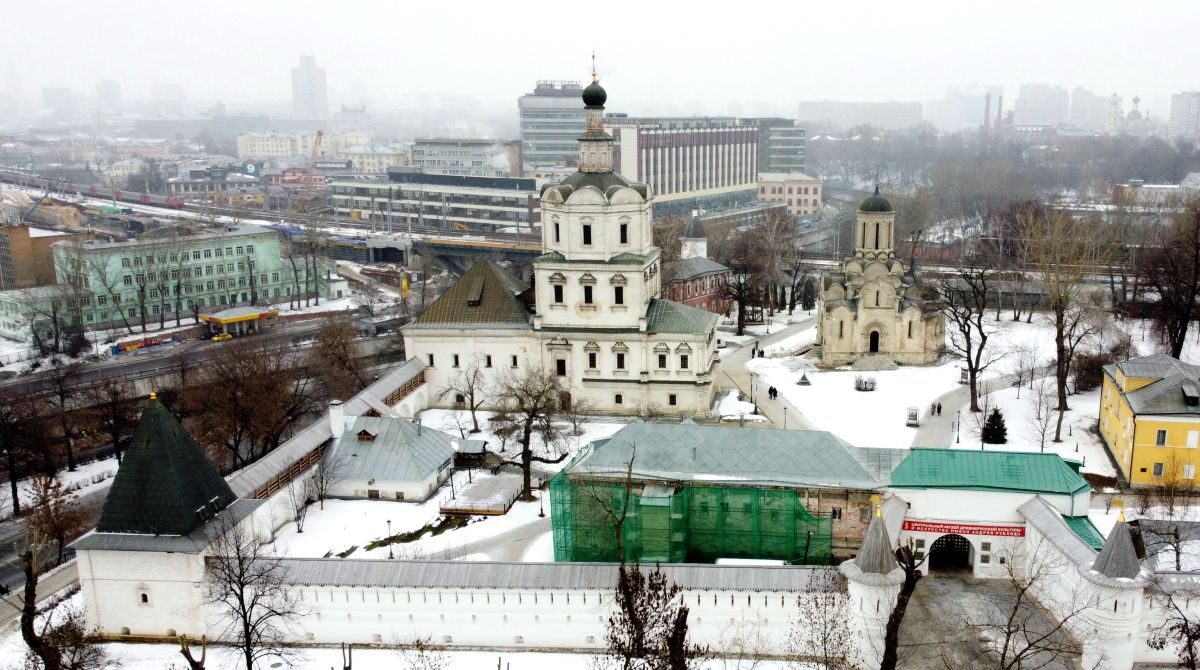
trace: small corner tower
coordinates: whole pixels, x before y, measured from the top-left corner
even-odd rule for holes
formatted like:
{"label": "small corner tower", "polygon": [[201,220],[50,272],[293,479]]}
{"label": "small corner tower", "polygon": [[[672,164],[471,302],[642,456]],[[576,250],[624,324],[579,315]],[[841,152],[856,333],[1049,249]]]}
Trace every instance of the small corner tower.
{"label": "small corner tower", "polygon": [[851,624],[862,667],[878,667],[882,656],[886,626],[905,575],[895,558],[893,544],[887,531],[881,505],[877,504],[876,512],[867,529],[862,546],[856,556],[840,565],[839,570],[846,577],[851,609]]}
{"label": "small corner tower", "polygon": [[225,530],[246,520],[262,502],[238,500],[224,478],[174,416],[152,393],[141,415],[127,451],[110,488],[96,528],[72,544],[76,550],[87,625],[104,635],[173,636],[178,634],[196,637],[208,633],[202,589],[197,586],[205,580],[205,556],[210,546]]}
{"label": "small corner tower", "polygon": [[1127,670],[1133,666],[1138,624],[1142,621],[1143,591],[1145,582],[1130,529],[1122,513],[1089,570],[1082,566],[1081,572],[1097,606],[1087,608],[1085,618],[1093,633],[1084,637],[1082,659],[1084,667],[1102,667],[1114,670]]}

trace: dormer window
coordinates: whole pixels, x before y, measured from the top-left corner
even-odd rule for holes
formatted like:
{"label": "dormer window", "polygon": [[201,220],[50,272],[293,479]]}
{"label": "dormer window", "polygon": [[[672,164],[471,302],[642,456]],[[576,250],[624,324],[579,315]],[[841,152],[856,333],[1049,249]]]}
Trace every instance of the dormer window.
{"label": "dormer window", "polygon": [[376,435],[372,433],[365,429],[363,429],[357,433],[357,440],[361,442],[368,441],[374,441]]}
{"label": "dormer window", "polygon": [[1182,384],[1182,392],[1185,406],[1194,407],[1200,406],[1200,392],[1194,384],[1188,383]]}

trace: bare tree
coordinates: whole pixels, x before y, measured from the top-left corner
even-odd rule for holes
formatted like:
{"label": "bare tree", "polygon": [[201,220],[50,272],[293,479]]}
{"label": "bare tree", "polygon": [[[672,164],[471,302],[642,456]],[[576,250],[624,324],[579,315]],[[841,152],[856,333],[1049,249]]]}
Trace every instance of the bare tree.
{"label": "bare tree", "polygon": [[1053,391],[1046,377],[1042,377],[1033,382],[1033,392],[1029,395],[1027,400],[1033,408],[1032,419],[1026,429],[1026,436],[1039,445],[1039,450],[1044,452],[1046,445],[1053,437],[1054,409],[1055,403],[1053,395]]}
{"label": "bare tree", "polygon": [[82,363],[65,361],[58,357],[53,357],[47,369],[47,379],[50,395],[67,458],[68,470],[73,472],[76,468],[74,453],[74,444],[77,428],[75,413],[75,386],[84,367]]}
{"label": "bare tree", "polygon": [[244,661],[246,670],[253,670],[262,659],[277,658],[289,663],[299,652],[286,644],[288,637],[287,626],[305,613],[293,588],[288,584],[282,558],[271,555],[263,543],[241,524],[228,524],[211,547],[206,570],[206,601],[215,608],[224,629],[223,638],[232,641]]}
{"label": "bare tree", "polygon": [[411,641],[398,644],[397,654],[402,670],[446,670],[452,666],[451,660],[440,647],[435,646],[430,638],[426,636],[417,638]]}
{"label": "bare tree", "polygon": [[899,651],[900,631],[912,594],[923,575],[920,568],[925,559],[918,559],[911,539],[907,544],[903,544],[896,549],[895,556],[900,569],[904,571],[904,578],[885,627],[884,646],[881,658],[880,670],[895,670],[899,661]]}
{"label": "bare tree", "polygon": [[1177,667],[1195,670],[1200,667],[1200,619],[1192,605],[1200,596],[1200,592],[1188,581],[1157,577],[1151,582],[1149,591],[1153,602],[1162,614],[1163,621],[1159,626],[1148,633],[1146,643],[1152,648],[1158,650],[1174,647],[1176,651]]}
{"label": "bare tree", "polygon": [[482,355],[476,355],[467,365],[449,378],[439,394],[439,398],[450,396],[454,398],[455,404],[465,406],[469,411],[472,423],[472,434],[481,432],[477,412],[484,404],[490,400],[492,394],[483,369]]}
{"label": "bare tree", "polygon": [[289,505],[298,533],[302,533],[309,508],[316,498],[316,486],[313,476],[296,477],[287,486]]}
{"label": "bare tree", "polygon": [[75,494],[67,490],[58,478],[38,474],[32,480],[33,498],[30,525],[44,542],[53,542],[55,547],[55,566],[62,563],[66,543],[81,533],[85,526],[83,513],[78,504]]}
{"label": "bare tree", "polygon": [[983,261],[963,265],[949,277],[936,283],[935,288],[941,300],[941,308],[948,326],[950,350],[963,360],[967,370],[971,412],[979,412],[978,391],[978,376],[1002,355],[997,355],[987,348],[988,340],[998,327],[986,317],[988,295],[997,289],[994,281],[995,272],[990,262]]}
{"label": "bare tree", "polygon": [[685,603],[679,586],[669,581],[658,566],[651,573],[643,574],[638,564],[627,565],[623,563],[618,566],[619,575],[615,595],[616,610],[609,618],[606,631],[607,653],[597,664],[600,668],[620,668],[624,670],[688,670],[699,667],[707,653],[703,648],[690,644],[687,640],[689,609]]}
{"label": "bare tree", "polygon": [[1055,364],[1059,417],[1056,425],[1054,441],[1061,442],[1061,429],[1065,412],[1069,409],[1067,398],[1069,373],[1073,357],[1080,344],[1097,330],[1093,312],[1096,306],[1084,289],[1084,278],[1096,267],[1105,262],[1101,248],[1097,246],[1088,227],[1068,212],[1045,209],[1030,205],[1017,214],[1028,255],[1027,259],[1041,275],[1042,286],[1054,318],[1056,359]]}
{"label": "bare tree", "polygon": [[1166,337],[1172,357],[1180,358],[1189,329],[1197,314],[1197,304],[1200,299],[1200,199],[1193,199],[1175,220],[1162,245],[1148,249],[1142,254],[1140,272],[1157,297],[1151,311],[1156,329]]}
{"label": "bare tree", "polygon": [[191,646],[186,636],[180,636],[179,640],[180,646],[180,653],[185,659],[188,665],[189,670],[205,670],[205,665],[207,653],[207,642],[206,637],[202,636],[200,640],[201,646],[200,658],[196,658],[191,651]]}
{"label": "bare tree", "polygon": [[131,395],[123,382],[112,378],[106,378],[96,385],[89,387],[86,394],[90,407],[91,429],[95,434],[107,434],[111,442],[117,462],[120,464],[122,459],[121,445],[126,436],[133,431],[134,422],[130,420],[130,415],[134,408]]}
{"label": "bare tree", "polygon": [[[491,424],[515,436],[522,449],[517,460],[507,461],[520,466],[523,476],[522,500],[533,500],[531,476],[532,463],[560,463],[570,454],[562,447],[562,434],[553,421],[553,415],[560,407],[564,390],[560,384],[560,378],[552,372],[536,367],[530,367],[522,371],[514,371],[499,380],[495,392],[498,403],[507,405],[507,411],[492,417]],[[554,455],[536,455],[532,442],[535,434],[542,440],[541,453]]]}
{"label": "bare tree", "polygon": [[313,348],[310,353],[312,368],[325,386],[327,392],[331,397],[348,398],[356,394],[368,385],[370,377],[362,356],[361,349],[353,323],[349,315],[342,313],[324,318],[316,334]]}
{"label": "bare tree", "polygon": [[[19,554],[25,580],[21,601],[20,624],[22,638],[28,648],[24,667],[34,670],[98,670],[109,666],[109,660],[103,646],[101,637],[95,632],[87,629],[83,610],[60,600],[41,612],[37,609],[36,589],[40,575],[42,546],[32,537],[29,546]],[[37,620],[39,614],[42,619],[40,629]]]}
{"label": "bare tree", "polygon": [[573,398],[570,404],[563,409],[563,414],[571,426],[571,434],[574,436],[581,436],[584,426],[591,421],[595,407],[593,402],[585,398]]}
{"label": "bare tree", "polygon": [[386,297],[381,289],[377,286],[377,281],[373,279],[369,279],[367,285],[355,293],[352,302],[361,311],[367,315],[373,317],[378,315],[387,303]]}
{"label": "bare tree", "polygon": [[851,626],[848,597],[841,578],[835,569],[819,569],[814,572],[805,594],[797,598],[797,615],[793,619],[788,635],[789,655],[794,662],[814,661],[821,667],[831,670],[853,670],[862,666]]}
{"label": "bare tree", "polygon": [[1007,544],[999,553],[1003,558],[1003,578],[1012,594],[1004,599],[985,600],[984,614],[978,617],[964,616],[964,629],[974,637],[987,641],[973,660],[973,668],[981,666],[1001,670],[1023,670],[1035,668],[1074,666],[1081,651],[1080,646],[1071,633],[1076,621],[1096,604],[1080,589],[1062,593],[1055,586],[1063,572],[1072,568],[1057,551],[1041,547],[1040,542],[1028,548],[1024,543]]}
{"label": "bare tree", "polygon": [[21,510],[18,482],[26,466],[26,462],[36,441],[36,436],[41,432],[35,425],[40,420],[31,402],[17,395],[10,386],[0,386],[0,454],[5,466],[9,485],[13,516],[20,516]]}

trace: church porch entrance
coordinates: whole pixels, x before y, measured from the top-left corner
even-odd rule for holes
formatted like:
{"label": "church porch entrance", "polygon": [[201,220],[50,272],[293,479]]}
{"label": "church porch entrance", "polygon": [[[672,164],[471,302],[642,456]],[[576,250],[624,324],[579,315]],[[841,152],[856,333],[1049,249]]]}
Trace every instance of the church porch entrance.
{"label": "church porch entrance", "polygon": [[880,344],[880,333],[877,331],[872,331],[869,336],[869,353],[878,353]]}

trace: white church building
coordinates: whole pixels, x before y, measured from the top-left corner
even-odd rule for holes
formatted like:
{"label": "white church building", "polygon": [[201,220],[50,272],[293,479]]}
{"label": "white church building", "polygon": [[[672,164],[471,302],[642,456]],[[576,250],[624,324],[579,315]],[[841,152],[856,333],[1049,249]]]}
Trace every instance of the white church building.
{"label": "white church building", "polygon": [[425,362],[434,404],[450,407],[463,400],[444,391],[454,379],[472,367],[482,372],[487,386],[501,377],[535,367],[561,376],[568,399],[584,400],[597,412],[628,413],[651,410],[668,415],[707,415],[712,403],[718,361],[715,336],[717,315],[663,298],[661,250],[653,243],[652,211],[653,195],[646,184],[630,182],[613,170],[613,138],[603,129],[605,91],[595,79],[582,93],[587,113],[587,130],[579,139],[579,170],[558,183],[545,186],[541,192],[543,254],[534,261],[532,286],[487,259],[479,261],[403,331],[407,356]]}

